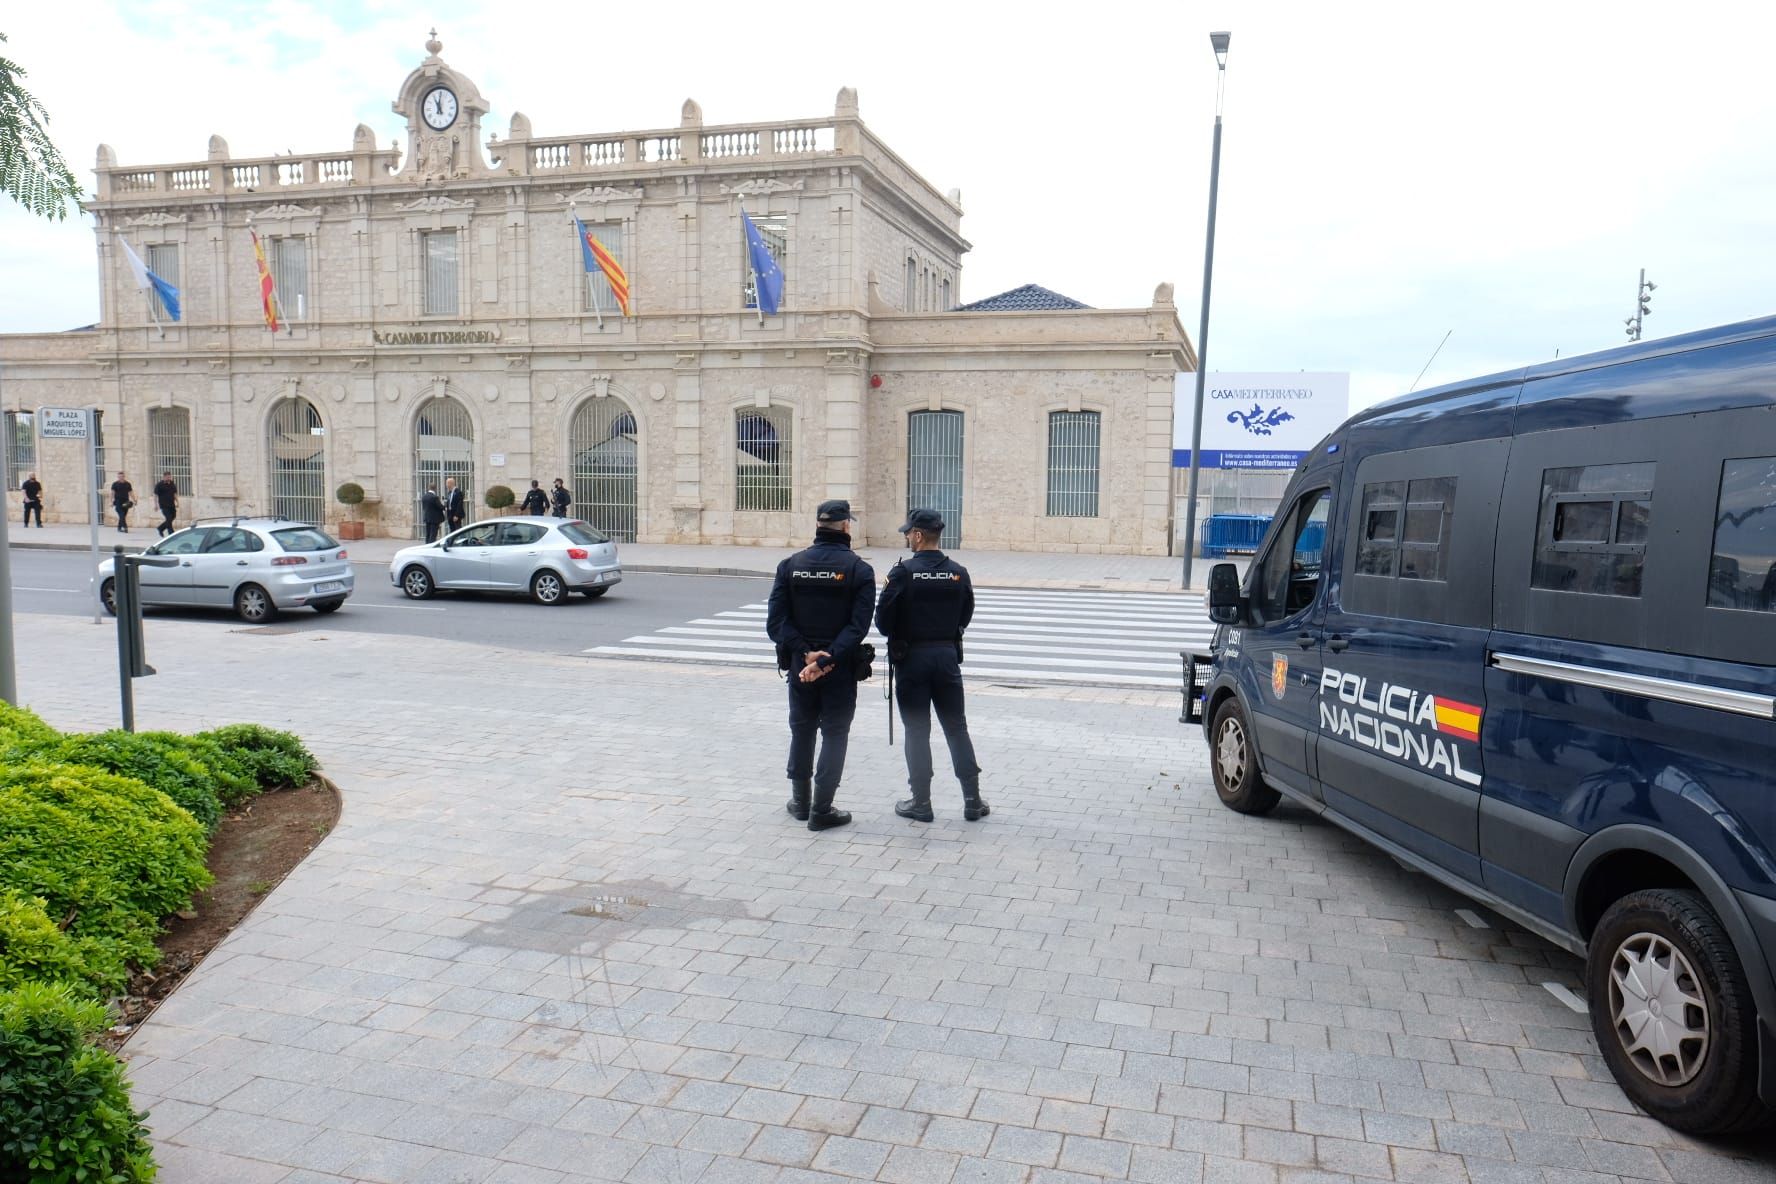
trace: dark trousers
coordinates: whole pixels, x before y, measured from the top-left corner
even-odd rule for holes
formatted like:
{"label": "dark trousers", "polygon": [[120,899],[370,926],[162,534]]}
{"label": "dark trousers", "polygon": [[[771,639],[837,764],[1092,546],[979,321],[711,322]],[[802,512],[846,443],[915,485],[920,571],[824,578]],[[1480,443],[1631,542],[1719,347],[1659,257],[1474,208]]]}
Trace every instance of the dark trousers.
{"label": "dark trousers", "polygon": [[163,536],[175,532],[174,519],[176,512],[176,506],[161,505],[160,510],[164,519],[157,526],[157,536]]}
{"label": "dark trousers", "polygon": [[[810,685],[797,680],[798,669],[788,671],[789,719],[791,735],[787,774],[791,780],[813,780],[816,789],[824,793],[835,792],[841,781],[848,748],[848,734],[855,713],[857,684],[847,671],[835,670]],[[821,742],[817,765],[815,758],[817,732]]]}
{"label": "dark trousers", "polygon": [[117,524],[120,531],[127,530],[128,526],[127,519],[130,507],[126,505],[118,504],[114,504],[114,508],[117,518]]}
{"label": "dark trousers", "polygon": [[38,527],[43,527],[42,514],[42,503],[38,501],[25,501],[24,506],[24,518],[23,525],[27,527],[31,525],[32,517],[35,513]]}
{"label": "dark trousers", "polygon": [[425,524],[425,540],[428,544],[436,541],[440,526],[438,522],[427,521]]}
{"label": "dark trousers", "polygon": [[933,774],[931,747],[931,709],[935,710],[947,742],[955,775],[965,787],[978,786],[978,767],[965,716],[964,693],[959,661],[953,643],[914,644],[895,668],[896,696],[905,733],[905,749],[910,784],[915,790],[929,787]]}

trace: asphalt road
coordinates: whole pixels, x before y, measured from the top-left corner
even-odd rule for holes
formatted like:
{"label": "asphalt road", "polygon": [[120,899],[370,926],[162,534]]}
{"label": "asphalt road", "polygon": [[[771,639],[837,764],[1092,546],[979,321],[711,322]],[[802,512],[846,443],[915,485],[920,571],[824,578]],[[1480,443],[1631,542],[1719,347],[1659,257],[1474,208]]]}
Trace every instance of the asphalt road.
{"label": "asphalt road", "polygon": [[[758,578],[631,574],[599,600],[572,595],[564,605],[543,608],[523,598],[474,593],[442,593],[428,601],[410,601],[390,583],[385,564],[355,563],[355,593],[341,610],[325,618],[307,609],[284,613],[269,627],[330,634],[359,633],[449,638],[532,652],[574,653],[763,599],[769,587]],[[85,553],[13,549],[11,555],[15,614],[91,615],[90,561]],[[250,628],[225,610],[147,609],[147,641],[152,650],[155,619],[214,620],[220,632]],[[15,627],[29,630],[28,621],[20,619]]]}

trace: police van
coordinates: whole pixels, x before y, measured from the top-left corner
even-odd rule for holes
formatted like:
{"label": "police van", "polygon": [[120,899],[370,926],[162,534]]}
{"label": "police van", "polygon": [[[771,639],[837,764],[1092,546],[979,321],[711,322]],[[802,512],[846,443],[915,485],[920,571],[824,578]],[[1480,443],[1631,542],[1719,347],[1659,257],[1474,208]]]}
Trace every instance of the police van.
{"label": "police van", "polygon": [[1262,815],[1284,795],[1582,958],[1598,1046],[1625,1093],[1648,1113],[1685,1132],[1727,1132],[1760,1126],[1776,1116],[1776,519],[1776,317],[1518,370],[1398,399],[1353,416],[1304,459],[1243,582],[1231,564],[1212,569],[1208,605],[1218,627],[1206,675],[1185,685],[1206,731],[1215,790],[1231,810]]}

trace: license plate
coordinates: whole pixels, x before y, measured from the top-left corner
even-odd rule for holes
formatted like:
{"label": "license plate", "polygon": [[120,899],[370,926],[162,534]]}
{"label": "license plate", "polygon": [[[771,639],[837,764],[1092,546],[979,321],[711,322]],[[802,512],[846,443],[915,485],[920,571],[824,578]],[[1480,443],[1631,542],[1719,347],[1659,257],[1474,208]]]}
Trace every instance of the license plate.
{"label": "license plate", "polygon": [[313,589],[313,594],[323,594],[341,591],[343,588],[343,582],[323,582],[315,585]]}

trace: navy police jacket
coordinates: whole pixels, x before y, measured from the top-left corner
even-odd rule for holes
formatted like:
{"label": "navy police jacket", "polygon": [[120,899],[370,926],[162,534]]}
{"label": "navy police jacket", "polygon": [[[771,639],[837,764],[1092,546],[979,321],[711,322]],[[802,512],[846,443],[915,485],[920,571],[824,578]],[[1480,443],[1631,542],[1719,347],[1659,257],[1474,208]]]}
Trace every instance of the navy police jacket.
{"label": "navy police jacket", "polygon": [[850,538],[843,531],[820,528],[813,545],[780,562],[768,603],[766,629],[772,641],[791,650],[798,658],[806,653],[824,650],[832,655],[833,665],[845,667],[868,632],[875,587],[873,568],[852,550]]}
{"label": "navy police jacket", "polygon": [[891,568],[875,614],[876,628],[891,641],[957,641],[971,620],[974,609],[972,586],[967,569],[937,550],[925,550],[909,556]]}

